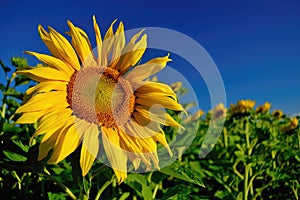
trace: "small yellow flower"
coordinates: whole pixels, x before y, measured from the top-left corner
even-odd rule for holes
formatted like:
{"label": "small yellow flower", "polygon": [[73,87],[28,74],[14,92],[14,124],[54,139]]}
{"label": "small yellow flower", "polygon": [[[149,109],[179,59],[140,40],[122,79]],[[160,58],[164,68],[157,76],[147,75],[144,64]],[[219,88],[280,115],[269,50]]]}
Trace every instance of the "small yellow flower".
{"label": "small yellow flower", "polygon": [[82,171],[82,175],[86,175],[90,169],[99,151],[100,142],[102,143],[107,157],[119,181],[122,182],[127,176],[127,160],[131,161],[136,169],[140,166],[140,160],[144,163],[148,169],[152,167],[159,168],[159,162],[157,152],[157,142],[161,143],[168,151],[171,156],[172,154],[160,125],[182,127],[170,115],[164,112],[162,108],[180,111],[184,110],[177,100],[177,96],[169,86],[164,84],[145,80],[165,67],[167,62],[172,61],[168,56],[155,58],[143,64],[138,64],[147,47],[147,35],[142,31],[133,36],[129,42],[125,43],[124,24],[120,22],[114,34],[113,27],[114,21],[106,32],[103,41],[95,17],[93,19],[97,46],[93,52],[88,36],[85,32],[68,21],[68,25],[70,29],[71,43],[63,36],[51,27],[48,32],[40,25],[38,29],[41,38],[53,55],[49,55],[27,51],[27,53],[34,56],[47,65],[16,72],[26,76],[39,83],[26,91],[24,104],[15,112],[24,114],[16,121],[22,124],[38,122],[38,126],[32,137],[43,135],[39,148],[38,161],[45,158],[52,149],[51,156],[47,163],[57,163],[61,161],[81,146],[80,164]]}
{"label": "small yellow flower", "polygon": [[250,111],[255,105],[255,101],[249,100],[242,100],[238,101],[236,105],[232,104],[230,105],[230,109],[232,113],[233,114],[242,113],[242,114]]}
{"label": "small yellow flower", "polygon": [[274,110],[272,114],[272,115],[278,119],[280,119],[282,117],[283,113],[281,110]]}
{"label": "small yellow flower", "polygon": [[219,103],[214,109],[213,108],[212,115],[214,119],[222,118],[226,116],[226,112],[227,110],[224,105],[223,103]]}
{"label": "small yellow flower", "polygon": [[258,106],[256,110],[256,113],[264,113],[270,110],[271,106],[272,105],[268,102],[264,102],[266,103],[263,105]]}

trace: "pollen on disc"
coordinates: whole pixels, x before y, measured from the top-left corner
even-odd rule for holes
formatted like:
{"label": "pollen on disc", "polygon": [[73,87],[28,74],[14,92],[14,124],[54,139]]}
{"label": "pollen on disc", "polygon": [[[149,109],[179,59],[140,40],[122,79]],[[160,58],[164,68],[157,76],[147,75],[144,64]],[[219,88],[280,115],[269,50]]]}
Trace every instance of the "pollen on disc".
{"label": "pollen on disc", "polygon": [[127,122],[133,111],[135,102],[135,99],[132,88],[129,82],[120,77],[119,73],[115,70],[109,68],[91,67],[87,67],[75,72],[72,76],[67,86],[67,100],[75,116],[95,124],[104,126],[108,128],[123,124]]}

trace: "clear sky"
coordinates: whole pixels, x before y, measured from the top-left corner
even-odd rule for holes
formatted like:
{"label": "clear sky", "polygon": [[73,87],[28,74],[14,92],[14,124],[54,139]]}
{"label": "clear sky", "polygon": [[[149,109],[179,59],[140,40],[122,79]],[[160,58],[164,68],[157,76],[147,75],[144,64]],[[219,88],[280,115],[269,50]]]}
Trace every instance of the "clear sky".
{"label": "clear sky", "polygon": [[[94,0],[38,1],[2,1],[0,9],[0,59],[7,64],[12,56],[22,56],[28,58],[31,65],[38,61],[23,53],[24,50],[28,50],[46,53],[48,52],[38,35],[37,26],[41,23],[45,28],[49,25],[62,33],[68,30],[66,21],[70,20],[76,25],[85,30],[94,42],[92,15],[96,15],[99,24],[104,32],[114,19],[123,20],[126,29],[142,27],[162,27],[172,29],[188,35],[204,47],[218,67],[224,81],[227,97],[227,103],[235,102],[240,99],[255,99],[258,105],[268,101],[273,105],[272,109],[280,109],[290,114],[300,113],[300,1],[222,1],[180,0],[167,1],[123,1],[119,0],[109,1]],[[197,93],[199,97],[199,107],[205,110],[209,108],[209,98],[206,90],[201,93],[202,85]],[[191,72],[191,82],[196,84],[199,78],[193,77]],[[175,59],[174,67],[184,63]],[[2,80],[4,74],[0,73]]]}

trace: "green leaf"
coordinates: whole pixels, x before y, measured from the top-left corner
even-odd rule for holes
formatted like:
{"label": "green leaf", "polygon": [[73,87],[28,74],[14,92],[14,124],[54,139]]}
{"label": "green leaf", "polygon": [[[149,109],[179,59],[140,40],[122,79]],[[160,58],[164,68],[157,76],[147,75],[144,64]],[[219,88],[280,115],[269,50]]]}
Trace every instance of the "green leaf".
{"label": "green leaf", "polygon": [[19,147],[25,152],[28,152],[29,148],[29,146],[25,145],[20,141],[18,140],[19,141],[13,140],[13,144],[14,143]]}
{"label": "green leaf", "polygon": [[190,192],[189,188],[185,187],[187,186],[183,184],[180,184],[173,187],[168,188],[164,193],[163,197],[159,200],[170,200],[168,199],[177,200],[189,200],[190,198]]}
{"label": "green leaf", "polygon": [[17,57],[13,57],[11,60],[12,65],[16,67],[17,68],[21,67],[25,67],[28,66],[27,61],[25,58]]}
{"label": "green leaf", "polygon": [[237,156],[237,160],[242,161],[246,161],[247,157],[244,153],[245,152],[240,151],[236,151],[233,153]]}
{"label": "green leaf", "polygon": [[13,124],[7,123],[5,122],[3,126],[3,131],[6,133],[15,133],[15,134],[20,132],[21,130],[21,128],[16,126]]}
{"label": "green leaf", "polygon": [[66,194],[62,193],[57,193],[59,194],[48,192],[47,195],[48,195],[48,199],[51,200],[66,200]]}
{"label": "green leaf", "polygon": [[226,199],[224,198],[231,196],[227,193],[229,192],[225,190],[220,190],[216,192],[214,196],[221,199]]}
{"label": "green leaf", "polygon": [[119,199],[120,200],[126,200],[130,195],[130,193],[128,192],[124,192],[126,193],[123,193]]}
{"label": "green leaf", "polygon": [[19,86],[28,84],[30,81],[31,80],[24,76],[16,76],[15,80],[14,78],[15,82],[15,86]]}
{"label": "green leaf", "polygon": [[26,157],[16,153],[9,151],[3,150],[3,154],[9,159],[13,161],[19,162],[23,162],[27,160],[27,159]]}
{"label": "green leaf", "polygon": [[9,88],[7,91],[3,92],[4,95],[11,96],[21,100],[23,99],[23,94],[22,93],[17,91],[17,90],[13,88]]}
{"label": "green leaf", "polygon": [[63,168],[57,167],[53,167],[52,169],[56,175],[60,175],[64,170]]}
{"label": "green leaf", "polygon": [[152,199],[152,191],[149,185],[148,184],[147,180],[145,175],[139,174],[129,174],[126,180],[125,179],[125,183],[129,186],[134,189],[137,194],[144,199],[148,200],[151,199]]}
{"label": "green leaf", "polygon": [[1,91],[5,90],[5,86],[4,85],[0,83],[0,91]]}
{"label": "green leaf", "polygon": [[190,169],[184,166],[181,166],[180,162],[176,161],[166,167],[161,169],[160,172],[174,177],[191,183],[196,184],[200,186],[205,187],[201,179],[200,175],[199,175]]}
{"label": "green leaf", "polygon": [[6,101],[8,105],[8,106],[10,109],[14,108],[12,109],[16,109],[20,106],[20,102],[19,104],[15,99],[11,98],[8,98]]}

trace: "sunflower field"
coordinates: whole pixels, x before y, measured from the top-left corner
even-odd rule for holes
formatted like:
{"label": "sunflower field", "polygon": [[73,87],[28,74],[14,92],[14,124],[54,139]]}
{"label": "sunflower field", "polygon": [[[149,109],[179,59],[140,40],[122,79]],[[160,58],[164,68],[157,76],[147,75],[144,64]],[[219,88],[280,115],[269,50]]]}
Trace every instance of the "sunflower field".
{"label": "sunflower field", "polygon": [[[11,58],[11,63],[0,62],[2,73],[5,73],[6,80],[1,80],[0,88],[1,92],[0,143],[0,190],[1,196],[10,199],[48,199],[52,200],[65,199],[147,199],[242,199],[300,199],[300,139],[299,116],[290,116],[285,114],[280,110],[271,111],[271,104],[267,102],[263,105],[255,105],[255,101],[249,100],[242,100],[232,104],[227,108],[221,103],[212,110],[206,113],[201,110],[189,114],[189,109],[193,106],[193,102],[182,104],[188,114],[183,120],[179,111],[166,110],[179,123],[183,125],[185,132],[196,132],[194,138],[186,137],[183,133],[178,145],[171,149],[175,152],[184,152],[181,156],[169,165],[159,170],[145,173],[129,173],[123,183],[119,184],[113,170],[100,162],[96,161],[86,176],[82,176],[79,160],[80,151],[76,150],[65,159],[57,164],[47,164],[47,157],[38,162],[39,143],[42,137],[38,137],[29,144],[38,122],[32,125],[15,123],[20,116],[14,112],[22,105],[24,89],[31,87],[34,83],[24,76],[15,74],[16,70],[25,69],[28,65],[24,58]],[[212,117],[224,124],[221,135],[216,143],[212,148],[203,143]],[[170,141],[176,136],[177,128],[165,126],[163,129],[166,135],[166,139]],[[172,87],[179,98],[189,92],[176,82]],[[205,156],[201,158],[200,149],[202,153],[206,149],[213,149]],[[184,148],[185,143],[192,143],[188,148]]]}

